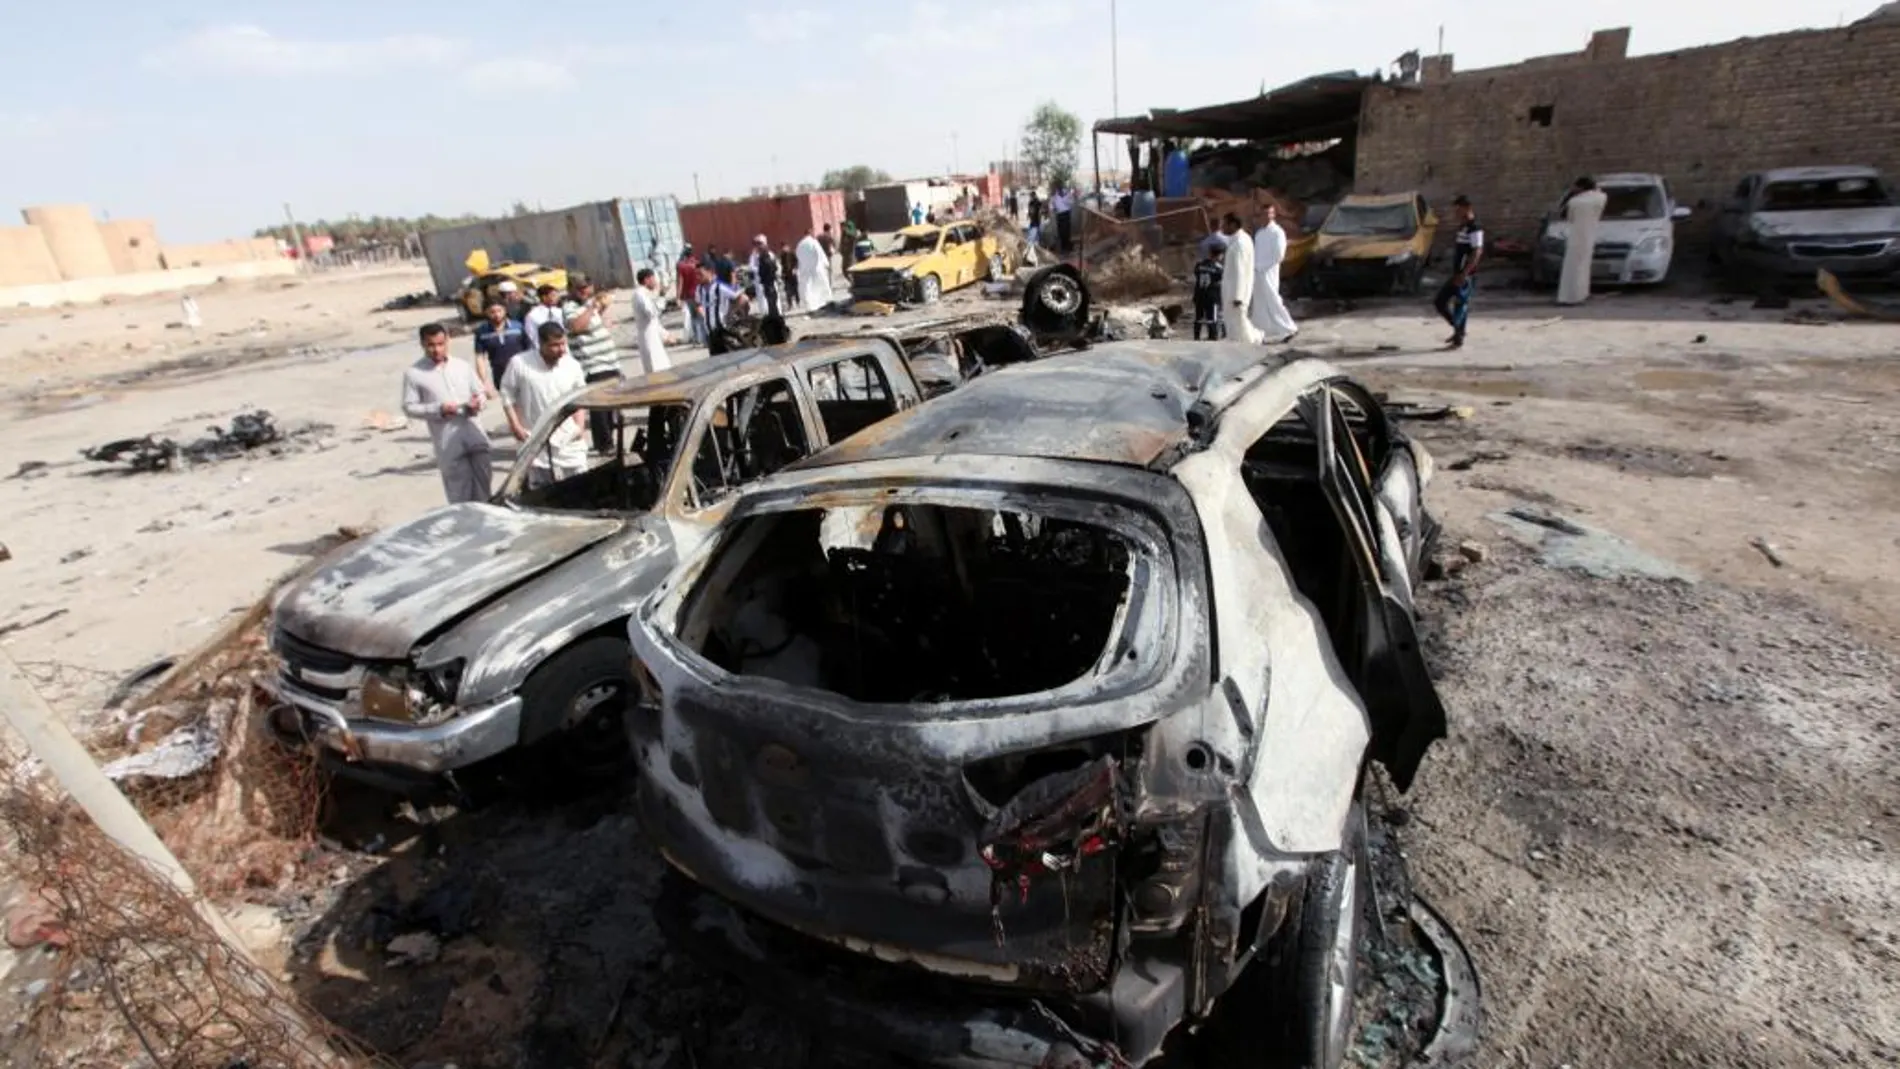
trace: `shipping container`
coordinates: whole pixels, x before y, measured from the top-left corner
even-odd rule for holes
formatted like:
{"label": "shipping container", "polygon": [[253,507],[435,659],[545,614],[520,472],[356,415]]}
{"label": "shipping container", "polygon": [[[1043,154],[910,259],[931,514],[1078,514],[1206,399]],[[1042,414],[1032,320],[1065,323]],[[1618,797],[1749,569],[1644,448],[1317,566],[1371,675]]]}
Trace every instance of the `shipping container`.
{"label": "shipping container", "polygon": [[867,230],[875,232],[895,231],[911,224],[911,206],[921,204],[927,213],[935,212],[941,215],[949,212],[960,194],[973,185],[981,187],[976,181],[946,177],[911,181],[867,188],[865,192]]}
{"label": "shipping container", "polygon": [[631,288],[638,268],[650,266],[667,279],[680,254],[678,203],[671,196],[594,202],[560,210],[492,220],[423,232],[422,247],[438,294],[449,298],[458,292],[468,273],[464,262],[474,249],[486,250],[491,262],[529,262],[581,272],[603,288]]}
{"label": "shipping container", "polygon": [[711,245],[740,255],[749,252],[754,237],[763,234],[773,247],[796,244],[807,232],[816,233],[825,225],[830,225],[835,236],[840,230],[845,217],[844,193],[833,190],[731,201],[707,202],[680,207],[678,216],[686,239],[701,254]]}

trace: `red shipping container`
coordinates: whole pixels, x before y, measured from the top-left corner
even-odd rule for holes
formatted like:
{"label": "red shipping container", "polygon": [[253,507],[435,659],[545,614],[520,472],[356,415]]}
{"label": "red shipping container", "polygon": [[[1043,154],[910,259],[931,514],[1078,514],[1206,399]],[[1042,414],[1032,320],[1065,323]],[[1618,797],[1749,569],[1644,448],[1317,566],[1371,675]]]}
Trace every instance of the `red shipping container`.
{"label": "red shipping container", "polygon": [[332,236],[327,234],[310,234],[303,237],[306,252],[311,256],[331,251],[334,247],[334,240]]}
{"label": "red shipping container", "polygon": [[808,231],[815,233],[828,223],[836,237],[845,218],[844,193],[836,190],[807,193],[682,205],[678,213],[685,238],[701,255],[710,245],[739,254],[749,253],[754,236],[763,234],[774,249],[786,245],[795,246]]}

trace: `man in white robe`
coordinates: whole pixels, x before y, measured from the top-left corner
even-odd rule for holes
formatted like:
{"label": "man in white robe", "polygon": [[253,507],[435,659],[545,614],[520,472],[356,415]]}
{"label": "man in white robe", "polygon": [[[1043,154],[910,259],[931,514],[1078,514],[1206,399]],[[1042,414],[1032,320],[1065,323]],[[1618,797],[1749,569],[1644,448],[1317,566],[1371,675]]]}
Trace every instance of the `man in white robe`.
{"label": "man in white robe", "polygon": [[1297,334],[1298,328],[1280,295],[1280,269],[1287,250],[1287,237],[1277,221],[1277,207],[1269,205],[1266,211],[1266,222],[1254,236],[1254,252],[1256,264],[1256,280],[1253,293],[1252,318],[1253,324],[1269,342],[1288,342]]}
{"label": "man in white robe", "polygon": [[829,256],[818,239],[809,231],[795,248],[800,300],[806,309],[815,311],[829,305],[833,300]]}
{"label": "man in white robe", "polygon": [[1578,178],[1562,207],[1568,226],[1567,240],[1556,302],[1561,305],[1584,304],[1590,294],[1592,264],[1597,228],[1605,209],[1607,198],[1591,177]]}
{"label": "man in white robe", "polygon": [[661,322],[661,309],[659,301],[659,277],[651,268],[639,271],[633,295],[633,307],[637,346],[644,374],[670,369],[672,365],[665,348],[668,339]]}
{"label": "man in white robe", "polygon": [[1222,231],[1228,242],[1225,255],[1226,263],[1222,281],[1222,316],[1229,329],[1228,339],[1258,344],[1263,338],[1249,317],[1249,305],[1253,298],[1256,281],[1254,245],[1236,214],[1230,213],[1223,220]]}

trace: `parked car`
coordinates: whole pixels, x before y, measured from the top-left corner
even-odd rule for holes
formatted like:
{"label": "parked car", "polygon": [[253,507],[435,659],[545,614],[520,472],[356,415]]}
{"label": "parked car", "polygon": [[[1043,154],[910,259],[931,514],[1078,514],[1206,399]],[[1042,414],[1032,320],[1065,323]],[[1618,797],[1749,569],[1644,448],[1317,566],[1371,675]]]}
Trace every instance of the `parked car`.
{"label": "parked car", "polygon": [[1715,220],[1710,255],[1729,277],[1740,280],[1812,281],[1821,268],[1840,278],[1900,278],[1900,199],[1891,183],[1873,168],[1859,165],[1777,169],[1749,175],[1740,181]]}
{"label": "parked car", "polygon": [[1430,258],[1439,221],[1422,195],[1416,192],[1376,195],[1354,194],[1344,197],[1325,218],[1309,257],[1315,288],[1326,293],[1370,292],[1419,293],[1423,271]]}
{"label": "parked car", "polygon": [[[1663,177],[1652,174],[1622,173],[1598,176],[1596,183],[1607,199],[1594,242],[1591,272],[1592,282],[1618,284],[1657,284],[1666,279],[1674,252],[1674,222],[1691,216],[1691,208],[1676,204]],[[1541,224],[1532,264],[1533,284],[1555,286],[1560,278],[1570,230],[1561,198]]]}
{"label": "parked car", "polygon": [[1360,794],[1368,761],[1379,761],[1403,791],[1446,722],[1415,633],[1414,585],[1438,528],[1422,504],[1433,465],[1366,390],[1316,358],[1284,359],[1241,344],[1117,342],[987,375],[758,484],[639,609],[629,627],[644,694],[628,712],[640,822],[676,872],[663,893],[663,921],[678,939],[727,963],[828,1030],[937,1066],[1142,1065],[1178,1027],[1205,1019],[1223,998],[1242,1000],[1263,1060],[1278,1042],[1308,1066],[1337,1069],[1348,1051],[1368,862]]}
{"label": "parked car", "polygon": [[[912,405],[923,397],[897,340],[889,337],[861,337],[734,353],[624,382],[601,383],[576,394],[533,432],[493,502],[450,505],[353,543],[284,590],[273,607],[272,646],[284,664],[272,688],[283,701],[271,721],[281,739],[341,761],[342,771],[399,788],[439,777],[521,745],[550,741],[575,771],[596,771],[625,757],[618,716],[632,676],[624,628],[634,603],[730,509],[735,490]],[[580,475],[531,490],[527,468],[562,421],[580,410],[613,413],[615,449]]]}
{"label": "parked car", "polygon": [[465,278],[457,299],[465,320],[473,322],[481,319],[489,302],[500,299],[500,285],[504,282],[515,282],[525,300],[532,304],[535,292],[542,284],[549,284],[564,292],[568,286],[568,272],[563,268],[549,267],[534,263],[505,261],[492,265],[485,250],[477,249],[469,255],[464,264],[472,274]]}
{"label": "parked car", "polygon": [[942,225],[920,224],[898,230],[894,249],[857,264],[848,271],[853,300],[888,303],[935,303],[942,294],[985,279],[1006,277],[1013,269],[1001,244],[973,221],[958,221]]}

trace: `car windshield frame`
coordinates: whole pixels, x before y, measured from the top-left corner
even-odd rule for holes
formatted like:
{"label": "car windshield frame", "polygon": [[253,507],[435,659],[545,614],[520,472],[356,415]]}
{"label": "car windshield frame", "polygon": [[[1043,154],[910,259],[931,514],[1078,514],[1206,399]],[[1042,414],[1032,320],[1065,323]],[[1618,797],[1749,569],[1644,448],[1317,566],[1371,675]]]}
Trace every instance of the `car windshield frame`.
{"label": "car windshield frame", "polygon": [[1890,189],[1878,177],[1870,175],[1844,175],[1823,178],[1774,180],[1765,183],[1760,196],[1760,210],[1764,212],[1850,210],[1865,208],[1884,208],[1896,206]]}
{"label": "car windshield frame", "polygon": [[[619,401],[590,402],[580,394],[561,404],[554,416],[537,425],[518,449],[515,460],[494,501],[510,508],[563,513],[621,515],[629,509],[606,507],[565,507],[543,500],[547,489],[598,475],[599,470],[617,465],[628,470],[648,466],[647,456],[657,444],[647,434],[656,412],[669,417],[661,425],[671,427],[675,440],[670,447],[659,445],[666,464],[653,475],[653,503],[640,511],[656,510],[663,502],[685,442],[676,440],[688,436],[697,405],[690,400],[674,399],[634,403]],[[585,471],[547,486],[529,489],[528,474],[536,459],[549,451],[554,432],[577,413],[600,411],[622,414],[614,426],[615,449],[611,455],[595,455],[590,448]],[[638,419],[628,419],[624,413],[639,412]],[[585,441],[590,430],[583,428],[580,433]]]}
{"label": "car windshield frame", "polygon": [[899,242],[892,251],[894,255],[926,255],[938,251],[947,231],[940,229],[930,234],[898,234]]}
{"label": "car windshield frame", "polygon": [[1606,199],[1601,221],[1645,221],[1666,219],[1669,214],[1667,198],[1661,186],[1650,183],[1602,186]]}
{"label": "car windshield frame", "polygon": [[1322,236],[1343,237],[1376,237],[1409,238],[1417,234],[1420,224],[1415,203],[1410,200],[1387,203],[1342,203],[1336,206],[1320,229]]}

